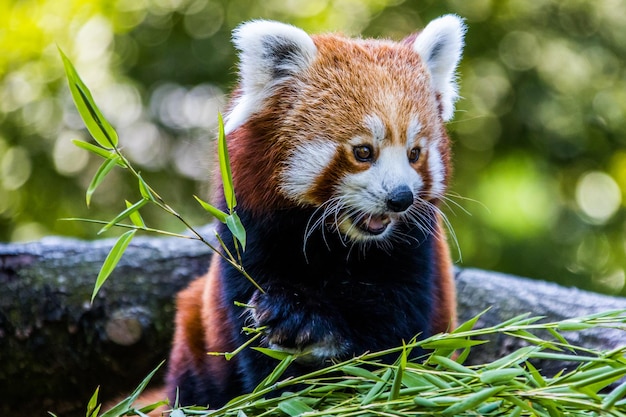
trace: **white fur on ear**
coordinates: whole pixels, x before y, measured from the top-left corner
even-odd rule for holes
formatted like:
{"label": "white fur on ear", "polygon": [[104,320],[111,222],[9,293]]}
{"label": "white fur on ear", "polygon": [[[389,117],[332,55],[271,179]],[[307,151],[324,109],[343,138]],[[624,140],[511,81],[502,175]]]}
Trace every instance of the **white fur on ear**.
{"label": "white fur on ear", "polygon": [[226,133],[231,132],[246,121],[249,116],[260,109],[264,100],[271,92],[272,88],[285,79],[307,68],[316,56],[317,50],[311,37],[302,30],[287,24],[271,21],[257,20],[241,24],[233,33],[233,41],[239,52],[240,64],[239,64],[241,95],[227,118],[225,128]]}
{"label": "white fur on ear", "polygon": [[433,86],[440,95],[442,104],[442,118],[446,121],[450,120],[454,113],[454,104],[458,97],[458,89],[455,72],[462,55],[466,27],[461,18],[455,15],[445,15],[430,22],[416,38],[412,48],[421,56],[430,72]]}

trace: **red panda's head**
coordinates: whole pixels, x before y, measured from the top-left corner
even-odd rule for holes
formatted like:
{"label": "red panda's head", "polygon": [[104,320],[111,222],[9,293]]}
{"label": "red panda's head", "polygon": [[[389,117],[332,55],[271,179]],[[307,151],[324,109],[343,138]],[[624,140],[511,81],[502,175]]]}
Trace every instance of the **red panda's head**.
{"label": "red panda's head", "polygon": [[449,141],[443,124],[453,116],[457,92],[455,73],[462,51],[465,28],[461,19],[453,15],[447,15],[431,22],[424,30],[400,43],[382,40],[350,39],[335,35],[309,35],[294,26],[268,21],[255,21],[243,24],[234,33],[234,42],[240,53],[240,84],[234,95],[226,121],[235,190],[245,208],[260,215],[267,215],[278,209],[300,207],[317,208],[318,224],[332,223],[343,236],[355,242],[387,239],[398,221],[420,222],[423,213],[435,210],[433,203],[443,197],[450,173],[449,160]]}

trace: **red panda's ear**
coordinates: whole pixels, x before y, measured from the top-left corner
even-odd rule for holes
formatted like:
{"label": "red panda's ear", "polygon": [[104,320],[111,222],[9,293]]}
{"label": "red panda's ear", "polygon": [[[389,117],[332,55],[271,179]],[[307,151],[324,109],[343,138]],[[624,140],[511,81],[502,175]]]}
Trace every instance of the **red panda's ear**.
{"label": "red panda's ear", "polygon": [[257,20],[241,24],[233,33],[233,41],[239,52],[240,63],[239,65],[241,94],[238,99],[227,120],[226,127],[227,133],[244,123],[248,117],[260,109],[264,101],[271,93],[273,87],[288,78],[307,68],[316,56],[317,49],[311,37],[302,30],[287,24],[271,21]]}
{"label": "red panda's ear", "polygon": [[446,121],[450,120],[454,113],[454,105],[458,95],[458,89],[455,72],[462,55],[466,27],[461,18],[455,15],[445,15],[430,22],[415,38],[412,48],[421,56],[430,72],[433,86],[441,98],[442,109],[442,118]]}

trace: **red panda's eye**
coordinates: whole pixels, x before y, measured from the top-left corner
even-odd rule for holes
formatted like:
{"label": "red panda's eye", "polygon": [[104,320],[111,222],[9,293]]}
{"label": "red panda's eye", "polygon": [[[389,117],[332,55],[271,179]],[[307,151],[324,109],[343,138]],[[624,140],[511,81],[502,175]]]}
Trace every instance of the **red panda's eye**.
{"label": "red panda's eye", "polygon": [[371,147],[367,145],[362,145],[360,146],[356,146],[354,149],[354,154],[357,160],[361,162],[370,162],[373,158],[373,151]]}
{"label": "red panda's eye", "polygon": [[409,153],[409,161],[412,163],[414,163],[418,161],[421,152],[420,148],[413,148]]}

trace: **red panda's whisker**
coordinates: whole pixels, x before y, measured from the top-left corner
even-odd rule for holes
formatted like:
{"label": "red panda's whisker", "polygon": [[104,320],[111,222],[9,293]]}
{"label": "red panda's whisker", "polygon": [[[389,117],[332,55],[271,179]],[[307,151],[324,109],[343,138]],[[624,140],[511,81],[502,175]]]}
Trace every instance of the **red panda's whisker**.
{"label": "red panda's whisker", "polygon": [[[434,204],[430,203],[434,209],[439,215],[445,226],[452,241],[457,249],[458,253],[458,261],[462,261],[462,255],[460,246],[457,237],[456,233],[453,227],[446,214],[438,207]],[[441,237],[438,233],[436,237],[439,239],[445,239],[445,236],[443,236],[443,231]]]}
{"label": "red panda's whisker", "polygon": [[325,231],[324,226],[325,220],[327,216],[328,209],[330,205],[334,201],[329,200],[315,210],[309,219],[306,226],[305,231],[305,235],[303,243],[303,250],[306,259],[306,246],[309,239],[318,227],[321,229],[322,237],[328,248],[328,244],[325,237]]}
{"label": "red panda's whisker", "polygon": [[435,215],[434,206],[425,200],[419,199],[417,201],[417,205],[412,206],[406,214],[421,231],[426,235],[436,235],[436,228],[432,219]]}
{"label": "red panda's whisker", "polygon": [[453,197],[467,200],[475,202],[477,201],[472,199],[462,197],[457,194],[446,194],[448,195],[443,195],[439,197],[444,205],[448,208],[451,213],[456,214],[454,211],[454,207],[458,208],[464,213],[471,216],[471,212],[460,204],[460,203],[454,200]]}

